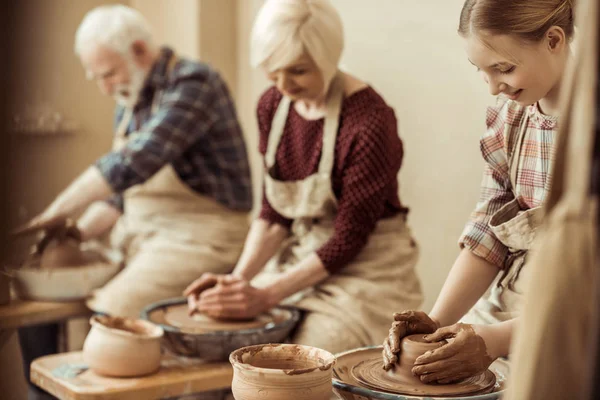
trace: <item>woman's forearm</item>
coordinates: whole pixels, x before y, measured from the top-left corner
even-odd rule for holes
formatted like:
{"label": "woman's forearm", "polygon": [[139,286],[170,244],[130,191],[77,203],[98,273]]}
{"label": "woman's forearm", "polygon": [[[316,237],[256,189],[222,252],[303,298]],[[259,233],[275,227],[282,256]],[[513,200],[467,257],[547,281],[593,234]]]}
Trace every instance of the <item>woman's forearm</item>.
{"label": "woman's forearm", "polygon": [[278,224],[274,224],[262,219],[257,219],[252,224],[245,243],[243,251],[232,274],[242,277],[247,280],[250,280],[259,273],[268,261],[276,254],[285,238],[288,236],[289,232],[287,228]]}
{"label": "woman's forearm", "polygon": [[447,278],[432,310],[429,315],[435,321],[441,326],[447,326],[455,323],[462,318],[485,292],[499,272],[498,267],[475,255],[469,249],[463,249],[456,260]]}
{"label": "woman's forearm", "polygon": [[272,303],[277,304],[288,297],[302,290],[313,286],[326,279],[329,275],[329,273],[316,253],[312,253],[293,268],[279,275],[266,289],[269,291]]}

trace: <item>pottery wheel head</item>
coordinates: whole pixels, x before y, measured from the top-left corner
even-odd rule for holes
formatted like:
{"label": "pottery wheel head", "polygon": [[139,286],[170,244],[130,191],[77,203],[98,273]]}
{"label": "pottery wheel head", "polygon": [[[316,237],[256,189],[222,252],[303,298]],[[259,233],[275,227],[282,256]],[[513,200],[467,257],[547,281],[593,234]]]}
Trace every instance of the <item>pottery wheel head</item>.
{"label": "pottery wheel head", "polygon": [[196,314],[189,316],[187,303],[175,306],[171,306],[166,309],[164,318],[166,323],[182,330],[196,333],[216,331],[232,331],[264,327],[274,320],[271,314],[263,314],[254,319],[241,321],[237,320],[217,320],[202,314]]}

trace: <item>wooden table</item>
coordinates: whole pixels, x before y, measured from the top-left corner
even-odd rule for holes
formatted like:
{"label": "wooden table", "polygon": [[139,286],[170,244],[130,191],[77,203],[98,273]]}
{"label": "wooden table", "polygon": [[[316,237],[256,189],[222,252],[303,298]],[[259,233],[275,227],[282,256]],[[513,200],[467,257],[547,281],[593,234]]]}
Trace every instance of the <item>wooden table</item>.
{"label": "wooden table", "polygon": [[231,384],[233,374],[231,365],[227,363],[205,363],[195,360],[178,358],[164,354],[160,370],[155,374],[137,378],[113,378],[101,376],[88,369],[83,362],[82,352],[70,352],[61,354],[42,357],[34,361],[31,366],[31,379],[33,383],[62,400],[147,400],[171,398],[228,388]]}
{"label": "wooden table", "polygon": [[0,330],[5,329],[15,329],[21,327],[61,321],[76,317],[90,316],[92,313],[85,304],[84,300],[67,302],[51,302],[33,301],[13,300],[9,304],[0,306]]}

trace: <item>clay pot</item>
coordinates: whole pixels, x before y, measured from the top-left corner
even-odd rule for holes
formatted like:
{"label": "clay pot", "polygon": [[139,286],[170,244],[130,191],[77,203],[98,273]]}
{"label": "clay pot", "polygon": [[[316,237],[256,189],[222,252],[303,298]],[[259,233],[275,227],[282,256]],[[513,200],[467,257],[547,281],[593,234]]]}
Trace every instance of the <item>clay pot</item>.
{"label": "clay pot", "polygon": [[40,268],[50,268],[63,267],[80,266],[86,263],[85,257],[79,246],[79,242],[70,238],[63,238],[65,239],[54,240],[50,242],[41,254],[40,263]]}
{"label": "clay pot", "polygon": [[234,374],[232,384],[232,391],[236,400],[329,400],[332,395],[332,368],[335,363],[335,357],[327,351],[312,347],[293,344],[266,344],[241,348],[231,353],[230,361],[234,369]]}
{"label": "clay pot", "polygon": [[163,335],[163,329],[147,321],[127,318],[100,316],[95,316],[90,319],[91,329],[83,344],[83,354],[84,362],[95,372],[101,375],[116,377],[130,377],[147,375],[155,372],[160,368],[161,354],[160,342]]}

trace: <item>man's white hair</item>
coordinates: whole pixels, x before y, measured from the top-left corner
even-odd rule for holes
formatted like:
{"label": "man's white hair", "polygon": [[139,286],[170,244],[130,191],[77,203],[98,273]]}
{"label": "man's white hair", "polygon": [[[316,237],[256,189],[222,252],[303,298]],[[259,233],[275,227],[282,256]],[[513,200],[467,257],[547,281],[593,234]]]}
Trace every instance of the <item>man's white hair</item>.
{"label": "man's white hair", "polygon": [[253,67],[262,66],[271,72],[288,65],[306,52],[311,56],[323,74],[327,83],[337,71],[344,45],[344,34],[341,18],[329,0],[266,0],[256,18],[251,36],[251,63]]}
{"label": "man's white hair", "polygon": [[123,5],[107,5],[95,8],[87,13],[81,23],[77,30],[75,40],[75,50],[76,54],[81,54],[82,50],[87,46],[94,45],[103,45],[124,55],[129,53],[132,44],[140,39],[152,47],[153,39],[150,24],[137,10]]}

